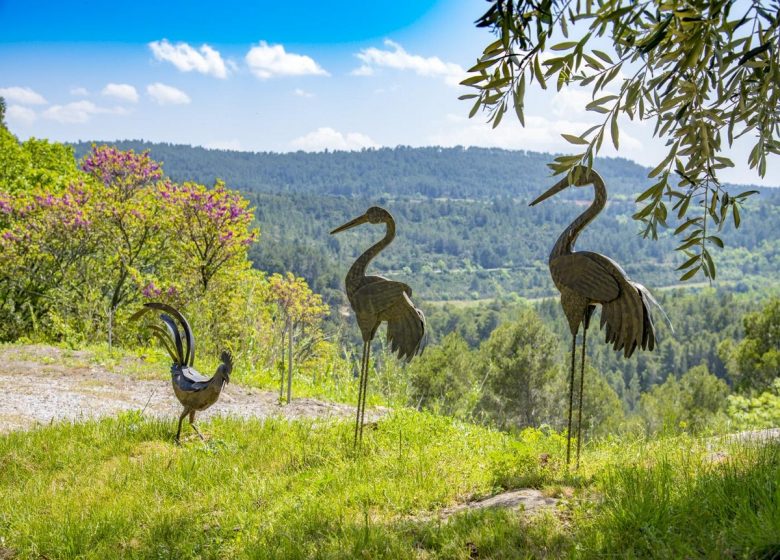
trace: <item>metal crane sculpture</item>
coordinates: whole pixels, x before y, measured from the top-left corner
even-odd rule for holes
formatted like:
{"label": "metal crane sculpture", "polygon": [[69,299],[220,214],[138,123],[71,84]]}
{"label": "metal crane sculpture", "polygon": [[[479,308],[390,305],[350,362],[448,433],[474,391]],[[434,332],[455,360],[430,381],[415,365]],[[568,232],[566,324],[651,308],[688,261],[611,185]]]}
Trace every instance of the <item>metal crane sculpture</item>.
{"label": "metal crane sculpture", "polygon": [[355,445],[362,440],[370,349],[370,345],[381,323],[387,321],[387,338],[392,352],[402,359],[409,361],[422,350],[426,327],[424,313],[411,302],[412,290],[407,284],[390,280],[380,276],[366,276],[365,271],[370,261],[392,242],[395,236],[395,221],[389,212],[382,208],[374,206],[370,208],[362,215],[333,230],[331,234],[339,233],[365,223],[377,224],[386,223],[386,233],[384,238],[364,252],[352,265],[345,279],[346,293],[356,317],[362,335],[363,343],[358,395],[357,415],[355,429]]}
{"label": "metal crane sculpture", "polygon": [[[577,468],[579,464],[586,341],[586,335],[596,304],[601,306],[601,329],[606,325],[606,342],[611,343],[616,351],[622,350],[626,358],[630,357],[636,348],[654,350],[656,338],[655,329],[651,308],[655,305],[669,322],[666,315],[651,293],[641,284],[631,281],[623,269],[614,261],[598,253],[583,251],[574,251],[574,245],[580,232],[599,214],[606,204],[607,194],[603,179],[593,170],[582,167],[575,172],[576,179],[572,186],[583,187],[592,184],[596,193],[593,203],[565,229],[556,242],[549,256],[549,268],[554,283],[561,294],[561,304],[572,335],[571,366],[570,375],[566,464],[570,465],[573,397],[575,373],[576,338],[581,323],[583,327],[582,354],[577,431]],[[529,204],[533,206],[568,188],[570,184],[567,176]]]}
{"label": "metal crane sculpture", "polygon": [[[223,351],[220,358],[222,363],[218,367],[215,374],[210,378],[203,376],[193,367],[195,351],[195,341],[189,324],[183,315],[173,307],[162,303],[150,302],[132,316],[131,321],[138,319],[152,309],[162,311],[160,317],[166,328],[156,325],[149,326],[154,336],[158,339],[173,361],[171,369],[172,383],[175,395],[184,408],[179,420],[175,441],[179,444],[183,420],[188,414],[190,424],[200,438],[205,439],[195,424],[195,412],[207,409],[217,401],[224,385],[229,382],[233,366],[232,356],[229,351]],[[184,339],[176,321],[180,324],[184,335]]]}

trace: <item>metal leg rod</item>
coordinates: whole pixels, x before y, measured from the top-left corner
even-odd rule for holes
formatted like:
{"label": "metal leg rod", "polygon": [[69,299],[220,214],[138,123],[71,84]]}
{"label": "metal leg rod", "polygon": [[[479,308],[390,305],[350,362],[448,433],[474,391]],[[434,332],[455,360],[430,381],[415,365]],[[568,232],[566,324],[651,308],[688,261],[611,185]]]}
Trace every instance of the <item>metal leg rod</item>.
{"label": "metal leg rod", "polygon": [[576,466],[575,468],[579,469],[580,452],[582,436],[581,424],[582,422],[583,397],[584,391],[584,377],[586,353],[586,340],[587,326],[584,326],[583,333],[581,371],[580,381],[579,400],[578,412],[577,433]]}
{"label": "metal leg rod", "polygon": [[361,363],[359,377],[358,400],[357,400],[355,429],[354,440],[354,445],[357,446],[361,416],[360,412],[361,410],[361,398],[364,381],[364,373],[365,369],[364,364],[366,360],[366,351],[367,345],[364,341],[363,350],[361,357]]}
{"label": "metal leg rod", "polygon": [[366,348],[366,356],[365,371],[363,387],[362,406],[361,410],[360,427],[360,440],[362,443],[362,438],[364,421],[366,404],[367,390],[368,377],[370,360],[370,341]]}
{"label": "metal leg rod", "polygon": [[576,333],[574,333],[572,337],[571,364],[570,376],[569,393],[568,421],[567,428],[567,439],[566,462],[567,468],[570,463],[571,440],[572,426],[573,393],[574,388],[576,344]]}

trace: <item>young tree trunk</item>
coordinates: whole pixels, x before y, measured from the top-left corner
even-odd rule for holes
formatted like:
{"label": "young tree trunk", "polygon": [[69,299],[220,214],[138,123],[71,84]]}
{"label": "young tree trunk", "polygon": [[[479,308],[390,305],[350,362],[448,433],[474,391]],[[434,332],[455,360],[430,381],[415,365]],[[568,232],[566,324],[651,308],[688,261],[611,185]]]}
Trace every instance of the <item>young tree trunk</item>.
{"label": "young tree trunk", "polygon": [[108,342],[109,354],[113,353],[112,352],[113,336],[113,324],[114,312],[115,310],[113,306],[109,308],[108,317]]}
{"label": "young tree trunk", "polygon": [[281,402],[284,396],[285,368],[285,352],[284,345],[285,341],[286,325],[285,328],[281,330],[280,347],[281,363],[276,365],[278,366],[280,371],[280,389],[279,400],[281,404]]}
{"label": "young tree trunk", "polygon": [[292,322],[288,316],[288,319],[288,356],[288,368],[287,391],[287,403],[289,404],[291,401],[291,391],[293,371],[293,362],[294,358],[293,351],[293,326]]}

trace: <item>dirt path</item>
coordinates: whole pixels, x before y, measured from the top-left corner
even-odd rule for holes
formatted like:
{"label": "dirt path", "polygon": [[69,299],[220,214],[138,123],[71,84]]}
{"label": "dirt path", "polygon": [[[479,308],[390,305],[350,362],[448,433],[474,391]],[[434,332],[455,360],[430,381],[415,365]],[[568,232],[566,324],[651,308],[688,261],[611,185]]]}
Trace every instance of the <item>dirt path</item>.
{"label": "dirt path", "polygon": [[[0,386],[2,390],[0,404],[0,433],[61,420],[79,420],[113,415],[122,411],[141,409],[147,414],[163,418],[177,419],[182,407],[175,398],[169,380],[141,380],[125,374],[114,373],[92,363],[89,352],[68,352],[55,347],[40,345],[13,346],[0,347]],[[308,398],[294,399],[290,406],[279,406],[276,392],[242,387],[231,383],[224,390],[219,400],[214,406],[198,415],[199,420],[215,415],[228,415],[263,418],[274,416],[292,419],[311,418],[352,417],[355,407]]]}

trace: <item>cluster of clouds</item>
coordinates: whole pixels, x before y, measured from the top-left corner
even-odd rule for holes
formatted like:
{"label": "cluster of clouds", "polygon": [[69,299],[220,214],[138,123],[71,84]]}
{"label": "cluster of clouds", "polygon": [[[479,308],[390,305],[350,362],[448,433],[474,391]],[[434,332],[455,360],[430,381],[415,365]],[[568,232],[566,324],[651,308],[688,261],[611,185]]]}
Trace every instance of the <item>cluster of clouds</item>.
{"label": "cluster of clouds", "polygon": [[[243,57],[243,65],[224,56],[210,45],[193,46],[185,42],[172,43],[166,39],[148,43],[153,59],[161,63],[169,63],[182,72],[194,72],[222,80],[244,70],[262,81],[279,77],[332,76],[325,68],[311,56],[288,51],[283,45],[261,41],[250,47]],[[0,95],[7,100],[7,118],[22,124],[29,124],[40,118],[67,124],[85,123],[96,115],[126,115],[142,100],[142,94],[134,85],[123,83],[108,83],[98,92],[92,93],[82,87],[75,87],[70,90],[71,95],[80,99],[66,103],[50,104],[43,95],[28,87],[14,86],[0,88]],[[383,71],[409,71],[419,76],[439,79],[451,86],[457,85],[467,74],[462,67],[434,56],[426,57],[407,52],[400,44],[386,39],[382,48],[372,47],[354,53],[360,64],[349,73],[354,76],[374,76]],[[292,147],[317,150],[316,146],[341,146],[344,150],[376,146],[370,138],[358,133],[340,133],[326,127],[294,140]],[[147,97],[157,105],[185,105],[191,102],[190,96],[182,90],[167,84],[156,82],[147,85],[144,90]],[[304,98],[312,98],[315,94],[297,87],[292,94]]]}
{"label": "cluster of clouds", "polygon": [[[130,113],[128,106],[138,103],[141,97],[135,86],[121,83],[107,83],[98,94],[104,98],[115,103],[111,106],[100,105],[88,98],[62,104],[50,104],[43,95],[28,87],[14,86],[0,88],[0,96],[7,101],[7,116],[10,120],[29,125],[40,117],[64,124],[78,124],[88,122],[94,115],[125,115]],[[146,86],[146,93],[151,100],[160,105],[190,104],[190,97],[180,89],[157,82]],[[71,88],[70,94],[77,97],[90,97],[90,92],[82,87]]]}
{"label": "cluster of clouds", "polygon": [[[465,70],[457,64],[443,61],[437,57],[426,57],[408,53],[400,44],[386,39],[384,49],[373,47],[362,50],[355,54],[362,64],[350,73],[356,76],[373,76],[382,68],[403,71],[411,71],[421,76],[441,78],[449,85],[457,85],[466,75]],[[328,76],[332,75],[309,55],[288,52],[282,44],[273,45],[261,41],[249,49],[244,58],[247,70],[257,78],[264,79],[287,76]],[[196,72],[224,80],[232,73],[240,71],[240,65],[232,60],[223,58],[220,52],[206,44],[196,48],[184,42],[173,44],[165,39],[148,43],[153,55],[157,61],[170,63],[183,72]]]}

